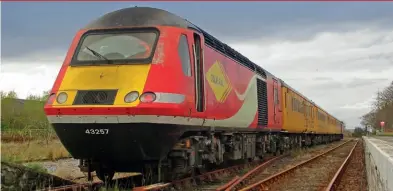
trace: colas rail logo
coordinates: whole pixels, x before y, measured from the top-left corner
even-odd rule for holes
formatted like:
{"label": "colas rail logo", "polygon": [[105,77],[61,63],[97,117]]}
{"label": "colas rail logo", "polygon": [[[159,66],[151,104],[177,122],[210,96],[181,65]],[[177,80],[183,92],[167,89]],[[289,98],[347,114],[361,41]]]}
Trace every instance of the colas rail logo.
{"label": "colas rail logo", "polygon": [[209,84],[212,89],[215,96],[218,102],[223,103],[227,98],[232,89],[229,79],[225,72],[224,68],[220,61],[216,61],[209,69],[206,74],[206,78]]}

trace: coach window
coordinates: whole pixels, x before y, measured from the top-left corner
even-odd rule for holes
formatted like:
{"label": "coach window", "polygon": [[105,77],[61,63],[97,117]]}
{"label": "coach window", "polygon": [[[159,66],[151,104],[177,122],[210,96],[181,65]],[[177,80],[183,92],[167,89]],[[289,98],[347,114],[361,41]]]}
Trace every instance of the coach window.
{"label": "coach window", "polygon": [[189,48],[187,39],[186,35],[182,34],[179,41],[178,49],[178,53],[180,57],[182,66],[183,73],[187,76],[191,76],[191,68]]}
{"label": "coach window", "polygon": [[296,106],[295,98],[293,96],[292,98],[292,111],[297,111]]}
{"label": "coach window", "polygon": [[309,109],[308,111],[309,108],[307,104],[305,104],[304,107],[306,111],[306,116],[309,116],[310,114]]}

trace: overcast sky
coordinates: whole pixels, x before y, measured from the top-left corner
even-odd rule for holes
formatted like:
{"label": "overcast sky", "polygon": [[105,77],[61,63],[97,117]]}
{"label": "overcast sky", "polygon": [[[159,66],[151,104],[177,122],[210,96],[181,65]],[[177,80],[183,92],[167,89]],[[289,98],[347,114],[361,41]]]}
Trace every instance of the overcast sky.
{"label": "overcast sky", "polygon": [[85,2],[81,3],[59,2],[26,3],[2,2],[1,9],[1,47],[2,60],[1,71],[1,90],[15,90],[22,99],[29,94],[38,94],[45,90],[50,89],[59,70],[67,50],[76,31],[95,18],[113,10],[134,6],[147,6],[165,9],[189,20],[228,44],[311,99],[326,110],[347,123],[350,128],[359,124],[359,117],[368,111],[370,102],[378,90],[387,86],[393,79],[393,18],[393,2],[324,3],[320,2],[275,2],[184,2],[166,3],[150,2],[146,3],[124,2]]}

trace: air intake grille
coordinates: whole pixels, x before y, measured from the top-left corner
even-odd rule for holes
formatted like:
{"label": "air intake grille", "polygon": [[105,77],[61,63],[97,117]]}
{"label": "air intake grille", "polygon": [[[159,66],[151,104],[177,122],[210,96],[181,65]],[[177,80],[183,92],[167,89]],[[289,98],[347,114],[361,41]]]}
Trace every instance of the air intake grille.
{"label": "air intake grille", "polygon": [[76,105],[113,105],[117,92],[117,90],[82,90],[78,91],[74,102],[73,104]]}
{"label": "air intake grille", "polygon": [[258,126],[260,126],[267,127],[268,121],[268,110],[267,97],[267,93],[266,82],[263,81],[259,79],[257,79],[257,85],[258,103]]}

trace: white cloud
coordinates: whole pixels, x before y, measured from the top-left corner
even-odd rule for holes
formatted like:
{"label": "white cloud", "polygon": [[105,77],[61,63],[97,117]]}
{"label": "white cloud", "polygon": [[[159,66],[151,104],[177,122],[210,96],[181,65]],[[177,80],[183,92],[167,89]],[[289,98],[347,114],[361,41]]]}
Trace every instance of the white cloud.
{"label": "white cloud", "polygon": [[[329,112],[347,123],[347,127],[352,127],[359,124],[359,117],[368,111],[372,98],[378,89],[383,90],[393,79],[393,29],[385,30],[375,28],[342,32],[322,32],[307,40],[299,41],[294,41],[287,39],[272,39],[260,38],[252,42],[230,43],[231,46],[270,72],[284,81]],[[38,94],[51,88],[63,61],[66,51],[42,51],[34,54],[11,60],[2,60],[1,90],[15,90],[22,98],[30,94]]]}
{"label": "white cloud", "polygon": [[24,57],[12,59],[3,59],[1,63],[0,85],[0,89],[4,91],[9,91],[13,90],[17,92],[19,98],[25,98],[31,94],[36,95],[40,95],[44,91],[51,89],[59,71],[63,61],[64,56],[57,56],[64,54],[57,51],[45,51],[28,55]]}
{"label": "white cloud", "polygon": [[242,43],[235,43],[229,44],[234,48],[267,70],[274,75],[280,78],[333,115],[347,123],[347,127],[353,127],[359,124],[359,117],[370,109],[370,105],[376,92],[387,86],[393,79],[393,29],[384,30],[376,28],[367,29],[342,32],[322,32],[317,34],[314,38],[302,41],[293,41],[284,39],[273,41],[267,39],[255,40],[254,42]]}

